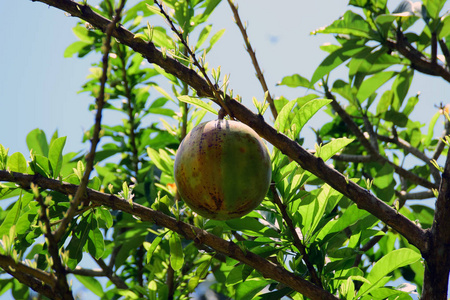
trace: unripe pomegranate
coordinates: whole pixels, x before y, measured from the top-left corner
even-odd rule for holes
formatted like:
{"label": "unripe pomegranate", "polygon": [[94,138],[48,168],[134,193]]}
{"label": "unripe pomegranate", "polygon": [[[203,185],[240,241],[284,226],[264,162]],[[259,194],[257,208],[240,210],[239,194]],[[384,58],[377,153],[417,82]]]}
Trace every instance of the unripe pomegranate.
{"label": "unripe pomegranate", "polygon": [[191,130],[182,142],[176,155],[174,167],[175,182],[180,195],[187,205],[201,216],[211,219],[223,220],[241,217],[253,210],[262,202],[268,190],[271,180],[271,161],[266,147],[256,132],[245,124],[236,121],[222,120],[215,120],[200,124]]}

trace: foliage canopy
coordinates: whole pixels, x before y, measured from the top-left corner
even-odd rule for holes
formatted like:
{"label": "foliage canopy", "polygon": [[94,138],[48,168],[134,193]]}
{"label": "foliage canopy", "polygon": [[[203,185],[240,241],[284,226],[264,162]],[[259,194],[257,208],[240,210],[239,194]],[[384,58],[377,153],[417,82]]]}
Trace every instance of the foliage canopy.
{"label": "foliage canopy", "polygon": [[[228,87],[228,78],[217,69],[208,69],[207,56],[224,32],[212,27],[210,16],[221,0],[163,1],[141,1],[125,5],[125,1],[104,0],[96,7],[67,0],[35,0],[57,8],[81,20],[73,30],[79,40],[67,47],[64,55],[83,57],[92,52],[102,53],[102,60],[92,66],[90,76],[81,89],[94,99],[89,109],[97,113],[92,128],[84,133],[83,140],[92,144],[89,153],[65,153],[66,138],[53,134],[50,138],[40,129],[32,130],[25,139],[31,154],[9,153],[6,145],[0,145],[0,198],[13,200],[0,213],[0,268],[10,275],[0,278],[0,295],[10,291],[16,299],[22,299],[38,293],[51,299],[74,299],[69,281],[75,279],[101,299],[189,299],[202,283],[215,293],[234,299],[409,299],[417,292],[424,299],[447,299],[450,264],[450,208],[449,109],[441,104],[425,132],[424,125],[410,117],[419,100],[419,95],[409,96],[413,76],[419,72],[449,81],[450,15],[442,11],[446,0],[404,1],[391,13],[385,0],[350,0],[348,10],[337,21],[312,33],[333,35],[336,43],[322,46],[328,54],[309,79],[299,74],[286,75],[278,84],[302,90],[303,96],[293,99],[272,97],[234,2],[228,0],[265,94],[265,99],[253,99],[253,114]],[[208,115],[225,114],[250,126],[271,145],[272,185],[258,209],[241,218],[224,221],[208,220],[192,212],[178,195],[173,176],[174,157],[180,141]],[[316,129],[317,142],[314,149],[306,150],[303,146],[302,129],[318,111],[326,112],[332,120]],[[111,111],[122,113],[123,118],[119,124],[102,124],[102,115]],[[409,205],[408,199],[434,199],[437,206]],[[346,68],[347,79],[330,80],[337,68]],[[91,257],[98,267],[85,266],[82,258]],[[435,137],[439,123],[444,123],[444,134]],[[167,26],[152,26],[156,21],[167,20]],[[156,83],[164,77],[170,90]],[[272,113],[274,125],[264,121]],[[391,286],[397,278],[406,284]],[[404,163],[413,156],[415,163]]]}

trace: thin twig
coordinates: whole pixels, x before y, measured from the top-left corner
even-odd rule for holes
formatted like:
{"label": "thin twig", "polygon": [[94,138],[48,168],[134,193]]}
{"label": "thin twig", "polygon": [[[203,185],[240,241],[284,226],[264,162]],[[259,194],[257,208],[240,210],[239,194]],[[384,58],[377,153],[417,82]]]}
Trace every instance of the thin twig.
{"label": "thin twig", "polygon": [[[428,237],[423,229],[385,203],[367,190],[353,182],[318,158],[311,154],[296,142],[290,139],[285,135],[278,132],[263,119],[240,103],[225,95],[228,107],[233,113],[235,118],[252,128],[262,137],[300,165],[303,169],[307,170],[328,183],[336,190],[340,192],[354,202],[360,208],[368,211],[403,235],[408,241],[422,251],[427,248]],[[168,73],[187,83],[196,91],[199,96],[214,98],[214,94],[205,79],[193,70],[174,59],[165,55],[152,44],[136,38],[134,34],[122,26],[117,26],[113,31],[113,36],[120,42],[128,46],[144,56],[148,61],[161,67]],[[87,5],[83,5],[67,0],[35,0],[70,13],[73,16],[84,20],[104,32],[111,21],[95,12]],[[11,181],[27,184],[30,179],[24,175],[13,175],[0,171],[0,178],[7,178]],[[449,74],[448,80],[450,83],[450,73]],[[39,176],[37,181],[42,181]]]}
{"label": "thin twig", "polygon": [[311,277],[311,281],[316,285],[322,288],[322,283],[314,267],[311,263],[308,255],[306,251],[306,247],[303,244],[289,215],[287,212],[286,207],[282,202],[278,195],[277,189],[276,189],[275,185],[271,184],[270,188],[272,192],[274,201],[278,207],[286,224],[294,239],[293,244],[299,251],[302,256],[302,259],[306,266],[309,272]]}
{"label": "thin twig", "polygon": [[96,99],[97,109],[94,128],[93,137],[91,141],[91,147],[90,151],[86,156],[86,166],[85,171],[81,180],[79,188],[76,192],[74,197],[59,227],[54,233],[55,240],[58,241],[63,237],[68,225],[77,212],[78,208],[81,204],[81,200],[86,191],[86,188],[89,181],[89,178],[94,166],[94,160],[97,146],[99,142],[100,138],[102,111],[105,101],[105,87],[107,79],[109,53],[111,48],[111,38],[114,27],[119,23],[121,16],[120,16],[125,4],[126,0],[122,0],[116,12],[116,15],[111,23],[106,27],[106,36],[103,45],[103,50],[104,52],[102,60],[103,67],[102,72],[102,76],[100,80],[101,85],[100,88],[99,97]]}
{"label": "thin twig", "polygon": [[326,84],[323,85],[326,97],[331,100],[331,106],[346,124],[351,132],[355,135],[357,139],[361,144],[369,153],[373,158],[374,160],[384,164],[386,163],[392,166],[397,174],[405,178],[418,185],[431,189],[438,189],[438,184],[429,181],[407,170],[402,167],[395,164],[380,154],[377,150],[373,148],[372,144],[367,139],[357,125],[352,119],[350,115],[344,110],[336,100],[335,96],[331,93]]}
{"label": "thin twig", "polygon": [[[199,228],[178,220],[167,215],[160,211],[156,211],[152,209],[136,203],[130,206],[128,201],[113,195],[100,192],[93,189],[87,188],[84,200],[89,199],[89,201],[131,214],[145,221],[167,228],[181,235],[186,239],[190,240],[194,240],[195,243],[207,245],[219,253],[237,260],[251,267],[259,272],[265,277],[275,280],[282,283],[303,294],[304,296],[312,299],[337,300],[338,298],[308,281],[248,250],[244,250],[234,243],[225,240],[217,236]],[[66,195],[70,195],[74,193],[79,186],[70,184],[38,175],[33,175],[11,172],[0,170],[0,181],[9,181],[16,182],[24,188],[29,188],[30,184],[34,183],[43,188],[60,192]]]}
{"label": "thin twig", "polygon": [[424,162],[429,166],[430,170],[430,172],[434,178],[435,184],[439,184],[441,179],[439,171],[431,162],[431,158],[429,158],[426,154],[415,147],[414,147],[406,141],[398,137],[399,136],[390,137],[382,135],[377,135],[377,138],[382,141],[390,143],[393,143],[399,147],[410,153]]}
{"label": "thin twig", "polygon": [[207,83],[215,98],[220,106],[225,109],[230,118],[234,118],[231,111],[228,108],[221,93],[219,92],[209,78],[204,67],[199,62],[194,52],[192,51],[182,33],[176,28],[171,19],[164,9],[161,3],[155,0],[155,4],[159,7],[160,11],[166,19],[170,26],[172,31],[176,34],[189,54],[192,59],[195,66],[199,69]]}
{"label": "thin twig", "polygon": [[59,294],[65,299],[74,299],[70,288],[67,281],[66,270],[63,266],[61,260],[59,253],[58,242],[55,238],[52,232],[51,225],[48,217],[49,209],[38,189],[36,185],[32,185],[31,187],[35,196],[35,200],[37,201],[40,206],[40,210],[39,217],[41,222],[43,223],[42,230],[44,234],[48,249],[48,251],[52,259],[52,267],[55,272],[56,278],[56,285],[54,288],[54,292]]}
{"label": "thin twig", "polygon": [[445,117],[445,122],[444,129],[439,139],[432,157],[432,159],[437,160],[440,156],[446,145],[446,144],[444,141],[446,136],[450,134],[450,122]]}
{"label": "thin twig", "polygon": [[269,104],[272,114],[275,120],[277,117],[278,113],[275,106],[274,101],[270,93],[262,71],[261,71],[255,52],[252,47],[245,27],[243,25],[238,12],[238,7],[234,4],[232,0],[228,0],[229,5],[234,15],[235,21],[237,25],[240,30],[244,40],[247,52],[248,52],[251,59],[256,72],[257,77],[267,98],[266,98]]}
{"label": "thin twig", "polygon": [[93,258],[102,269],[104,274],[111,282],[115,284],[117,288],[121,289],[125,289],[128,290],[129,288],[125,282],[119,277],[115,275],[111,267],[106,264],[103,259],[97,259]]}
{"label": "thin twig", "polygon": [[129,82],[128,83],[126,64],[127,63],[126,58],[126,51],[120,48],[126,47],[118,44],[117,50],[121,61],[121,67],[123,86],[125,90],[125,95],[127,102],[127,109],[128,117],[130,125],[129,139],[131,147],[132,153],[132,160],[134,176],[137,180],[138,174],[139,156],[138,152],[138,148],[136,143],[135,124],[135,119],[134,98],[133,98]]}

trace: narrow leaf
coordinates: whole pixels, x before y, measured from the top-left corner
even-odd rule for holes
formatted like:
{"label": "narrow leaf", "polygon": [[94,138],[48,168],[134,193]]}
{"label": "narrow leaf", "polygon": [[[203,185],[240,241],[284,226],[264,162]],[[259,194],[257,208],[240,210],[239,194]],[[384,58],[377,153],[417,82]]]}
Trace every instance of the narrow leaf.
{"label": "narrow leaf", "polygon": [[341,138],[335,139],[320,148],[320,150],[319,157],[326,161],[332,157],[334,155],[340,151],[346,146],[351,143],[354,139],[350,139],[343,137],[345,138]]}
{"label": "narrow leaf", "polygon": [[302,106],[300,108],[297,112],[295,117],[297,120],[296,125],[297,123],[298,128],[296,130],[296,136],[300,133],[305,124],[322,108],[331,102],[331,100],[327,99],[315,99],[308,102]]}
{"label": "narrow leaf", "polygon": [[181,269],[184,263],[184,257],[183,250],[180,237],[179,237],[177,233],[173,232],[175,233],[172,233],[169,239],[170,253],[170,261],[172,268],[176,271]]}
{"label": "narrow leaf", "polygon": [[89,289],[92,292],[99,297],[103,297],[104,296],[104,292],[102,286],[98,280],[96,278],[88,276],[75,275],[75,276],[85,288]]}
{"label": "narrow leaf", "polygon": [[186,103],[192,104],[198,107],[208,111],[216,115],[218,114],[217,110],[214,109],[211,105],[211,103],[206,103],[203,101],[197,98],[195,98],[185,95],[177,97],[179,100]]}
{"label": "narrow leaf", "polygon": [[66,137],[61,137],[56,139],[50,144],[49,153],[48,157],[52,168],[53,173],[53,177],[56,178],[58,177],[62,166],[63,158],[62,152],[66,141]]}
{"label": "narrow leaf", "polygon": [[365,80],[364,81],[360,86],[358,90],[357,97],[357,99],[361,102],[362,102],[369,97],[374,93],[383,85],[388,81],[394,76],[398,73],[397,72],[391,71],[389,72],[381,72],[376,74]]}
{"label": "narrow leaf", "polygon": [[280,132],[284,132],[286,128],[288,128],[291,112],[293,108],[297,103],[297,99],[295,99],[290,101],[285,105],[283,107],[278,115],[278,116],[275,122],[275,128]]}
{"label": "narrow leaf", "polygon": [[408,248],[404,248],[396,250],[389,253],[384,256],[377,262],[375,264],[366,279],[371,283],[370,284],[366,283],[361,287],[358,293],[358,296],[362,296],[370,291],[370,289],[386,276],[393,271],[399,268],[413,263],[417,261],[421,258],[421,255],[413,250]]}
{"label": "narrow leaf", "polygon": [[352,45],[347,45],[338,49],[334,51],[322,61],[318,68],[315,71],[313,75],[310,84],[310,88],[318,81],[334,69],[336,68],[351,57],[367,48],[365,47],[358,46],[354,44],[350,44]]}

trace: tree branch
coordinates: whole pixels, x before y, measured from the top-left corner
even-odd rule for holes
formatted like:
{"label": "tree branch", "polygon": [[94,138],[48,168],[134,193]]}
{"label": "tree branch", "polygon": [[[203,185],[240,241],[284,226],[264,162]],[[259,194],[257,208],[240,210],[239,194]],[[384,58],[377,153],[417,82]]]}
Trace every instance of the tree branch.
{"label": "tree branch", "polygon": [[424,276],[423,293],[422,295],[423,299],[447,299],[447,293],[449,280],[450,264],[450,176],[450,150],[447,157],[438,196],[436,203],[434,219],[433,224],[429,232],[431,236],[430,242],[431,244],[427,251],[422,253],[427,263]]}
{"label": "tree branch", "polygon": [[365,137],[363,132],[359,128],[348,113],[344,110],[336,100],[333,94],[329,91],[327,86],[324,84],[325,94],[328,99],[332,100],[331,105],[336,112],[346,124],[350,130],[356,137],[361,144],[369,153],[375,161],[379,161],[381,163],[386,163],[392,166],[397,174],[409,180],[414,183],[430,189],[438,189],[438,184],[433,183],[397,165],[386,158],[379,153],[377,149],[374,148],[369,140]]}
{"label": "tree branch", "polygon": [[4,271],[8,273],[15,278],[20,282],[28,286],[38,293],[39,293],[51,299],[64,299],[60,294],[55,292],[54,288],[56,285],[56,279],[53,275],[48,273],[41,270],[32,268],[20,262],[18,262],[14,259],[12,257],[0,254],[0,266]]}
{"label": "tree branch", "polygon": [[[355,183],[347,180],[345,176],[330,167],[322,160],[312,155],[297,143],[267,124],[261,116],[253,113],[240,103],[227,97],[227,106],[236,118],[253,129],[270,143],[298,163],[304,168],[328,183],[335,189],[343,194],[357,204],[360,209],[364,209],[368,211],[403,235],[412,244],[424,251],[428,246],[425,231],[419,227],[372,194]],[[151,43],[147,43],[140,39],[135,39],[133,34],[122,26],[116,26],[111,33],[116,39],[140,53],[150,62],[158,65],[166,71],[187,83],[196,90],[198,95],[215,99],[214,94],[206,81],[193,70],[188,68],[174,59],[164,55]],[[82,5],[69,0],[35,0],[58,8],[86,21],[104,31],[110,21],[94,12],[86,5]]]}
{"label": "tree branch", "polygon": [[[85,195],[81,200],[88,200],[94,203],[131,214],[141,219],[169,229],[196,243],[204,244],[227,256],[237,260],[250,266],[262,274],[265,278],[270,278],[287,285],[296,291],[312,299],[330,299],[337,300],[338,298],[308,281],[303,279],[250,251],[243,251],[239,246],[232,242],[227,241],[201,229],[168,216],[163,213],[135,203],[131,206],[128,201],[111,194],[102,193],[87,187]],[[78,189],[77,185],[61,182],[57,180],[46,178],[38,174],[33,175],[11,172],[0,170],[0,181],[16,182],[23,188],[28,189],[32,183],[36,184],[42,188],[60,192],[66,195],[73,195]]]}
{"label": "tree branch", "polygon": [[442,78],[448,82],[450,82],[450,72],[445,68],[436,63],[435,63],[424,55],[410,44],[400,31],[398,33],[397,41],[388,38],[385,42],[386,46],[392,49],[395,49],[411,62],[411,67],[425,74],[434,76],[438,76]]}
{"label": "tree branch", "polygon": [[430,158],[423,152],[416,148],[412,146],[406,141],[398,137],[399,136],[391,137],[381,135],[377,135],[377,138],[382,141],[395,144],[396,145],[406,151],[410,153],[424,162],[429,166],[430,170],[430,172],[434,178],[435,184],[439,184],[441,179],[439,171],[431,162],[431,158]]}
{"label": "tree branch", "polygon": [[309,272],[311,277],[311,281],[317,286],[322,287],[322,283],[309,259],[306,249],[301,240],[295,229],[295,227],[291,219],[286,210],[286,205],[284,205],[278,195],[277,189],[276,189],[275,185],[271,185],[270,188],[274,196],[273,197],[275,203],[279,208],[283,218],[293,237],[293,242],[294,246],[298,249],[307,268]]}
{"label": "tree branch", "polygon": [[105,29],[106,36],[103,45],[103,50],[104,52],[102,60],[103,66],[102,75],[100,81],[101,83],[99,96],[96,100],[97,110],[94,127],[93,137],[91,141],[91,148],[86,157],[86,168],[80,183],[80,185],[60,225],[54,233],[55,240],[59,241],[66,231],[68,225],[77,212],[78,208],[81,204],[80,200],[85,192],[89,179],[89,178],[94,166],[94,160],[97,146],[100,140],[101,121],[102,117],[102,111],[105,101],[105,87],[107,79],[109,53],[111,48],[111,42],[112,32],[120,20],[120,16],[121,12],[124,7],[126,0],[121,0],[119,7],[116,11],[116,15],[111,23],[109,23]]}
{"label": "tree branch", "polygon": [[243,37],[245,43],[246,49],[251,59],[256,72],[256,75],[264,91],[267,95],[267,100],[269,104],[274,119],[276,119],[278,115],[274,102],[270,93],[262,71],[261,70],[257,59],[256,54],[251,45],[246,29],[243,25],[238,12],[238,6],[234,5],[232,0],[228,0],[229,5],[234,15],[235,21],[237,25],[240,30]]}
{"label": "tree branch", "polygon": [[69,300],[74,299],[70,288],[67,281],[66,270],[63,266],[60,258],[59,251],[58,242],[55,238],[52,232],[50,222],[48,216],[48,207],[38,189],[33,183],[31,187],[35,196],[35,200],[39,203],[40,207],[39,219],[43,222],[42,230],[44,234],[48,249],[48,251],[52,259],[52,267],[55,273],[56,277],[56,284],[54,288],[54,292],[58,293],[65,299]]}

